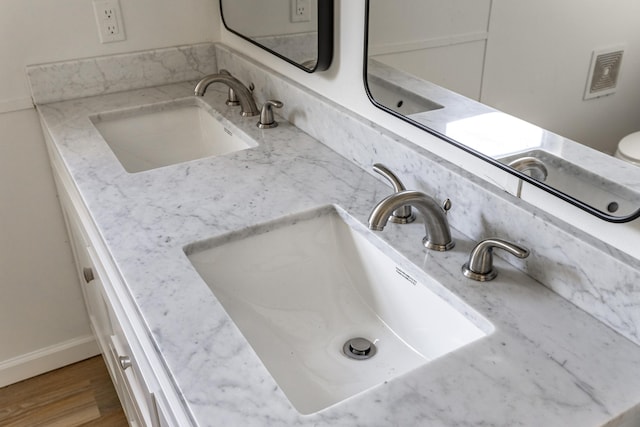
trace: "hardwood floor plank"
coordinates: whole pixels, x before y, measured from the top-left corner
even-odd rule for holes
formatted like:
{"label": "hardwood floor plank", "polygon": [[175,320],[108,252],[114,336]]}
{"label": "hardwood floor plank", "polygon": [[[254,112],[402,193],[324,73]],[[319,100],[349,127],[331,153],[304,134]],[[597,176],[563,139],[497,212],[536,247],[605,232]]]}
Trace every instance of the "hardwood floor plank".
{"label": "hardwood floor plank", "polygon": [[116,393],[102,358],[98,356],[0,389],[0,425],[8,427],[42,426],[53,427],[98,426],[124,426],[128,425]]}

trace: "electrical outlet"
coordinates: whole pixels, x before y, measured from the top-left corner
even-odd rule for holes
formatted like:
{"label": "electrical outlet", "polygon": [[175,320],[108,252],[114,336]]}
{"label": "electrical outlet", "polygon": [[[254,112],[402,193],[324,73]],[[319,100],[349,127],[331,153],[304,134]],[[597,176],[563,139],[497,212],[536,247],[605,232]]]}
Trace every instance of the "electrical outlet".
{"label": "electrical outlet", "polygon": [[291,0],[291,22],[307,22],[311,20],[311,11],[310,0]]}
{"label": "electrical outlet", "polygon": [[95,17],[98,28],[98,31],[101,43],[107,43],[125,40],[126,38],[122,21],[122,15],[118,0],[94,0],[93,4]]}

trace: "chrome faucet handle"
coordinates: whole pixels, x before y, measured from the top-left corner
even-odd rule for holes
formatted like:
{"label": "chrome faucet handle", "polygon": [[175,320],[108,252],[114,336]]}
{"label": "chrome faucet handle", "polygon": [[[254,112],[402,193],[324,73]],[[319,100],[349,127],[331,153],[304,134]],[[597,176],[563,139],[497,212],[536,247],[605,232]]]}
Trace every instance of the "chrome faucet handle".
{"label": "chrome faucet handle", "polygon": [[[234,90],[230,87],[228,89],[228,96],[226,101],[226,105],[231,106],[239,106],[240,102],[237,97]],[[228,70],[224,69],[220,69],[218,73],[231,76],[230,72]]]}
{"label": "chrome faucet handle", "polygon": [[[406,187],[394,173],[384,165],[380,163],[373,164],[373,170],[388,180],[393,187],[395,193],[406,190]],[[393,212],[389,219],[392,223],[405,224],[415,221],[415,215],[413,214],[411,206],[407,205],[399,208]]]}
{"label": "chrome faucet handle", "polygon": [[284,104],[280,101],[274,100],[267,100],[262,107],[260,115],[260,119],[257,125],[260,129],[264,129],[277,127],[278,125],[274,118],[272,108],[282,108]]}
{"label": "chrome faucet handle", "polygon": [[519,258],[525,258],[529,255],[529,251],[525,248],[504,240],[495,238],[489,238],[478,243],[470,253],[469,261],[462,266],[462,273],[467,277],[481,282],[493,280],[497,276],[497,272],[493,267],[493,257],[492,253],[494,248],[502,249]]}

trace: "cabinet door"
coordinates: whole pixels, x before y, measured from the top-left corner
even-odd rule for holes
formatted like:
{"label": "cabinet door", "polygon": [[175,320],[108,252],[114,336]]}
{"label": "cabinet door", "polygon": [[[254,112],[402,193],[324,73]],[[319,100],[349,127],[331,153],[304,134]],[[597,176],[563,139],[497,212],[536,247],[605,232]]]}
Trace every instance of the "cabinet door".
{"label": "cabinet door", "polygon": [[128,408],[127,415],[131,423],[141,426],[155,427],[159,425],[154,395],[149,390],[146,385],[139,366],[128,343],[122,337],[122,330],[116,329],[110,339],[110,350],[115,360],[117,360],[119,370],[118,375],[121,379],[126,397]]}
{"label": "cabinet door", "polygon": [[[79,224],[79,220],[71,213],[65,211],[65,216],[75,258],[76,262],[76,269],[81,285],[87,311],[94,335],[97,340],[102,353],[105,354],[108,348],[108,340],[112,333],[111,322],[105,300],[103,294],[103,285],[101,277],[97,272],[96,263],[90,253],[90,246],[86,237]],[[110,361],[106,361],[108,365]]]}

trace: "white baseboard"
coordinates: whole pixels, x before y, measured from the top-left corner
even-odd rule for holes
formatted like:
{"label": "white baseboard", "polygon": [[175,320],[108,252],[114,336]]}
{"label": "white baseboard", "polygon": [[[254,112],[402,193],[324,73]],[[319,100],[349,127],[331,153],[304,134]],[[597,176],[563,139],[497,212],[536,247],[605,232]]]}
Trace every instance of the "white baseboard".
{"label": "white baseboard", "polygon": [[32,377],[100,354],[99,348],[93,336],[88,335],[70,340],[7,360],[0,362],[0,388]]}

